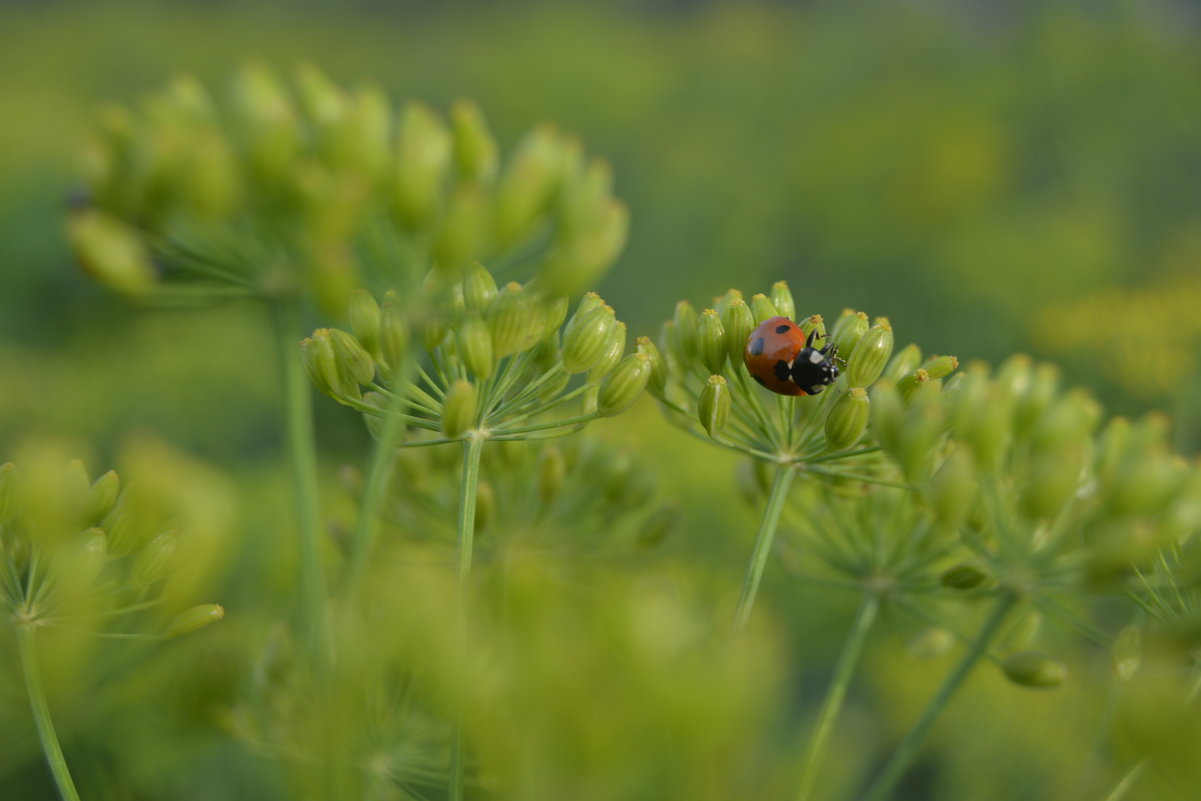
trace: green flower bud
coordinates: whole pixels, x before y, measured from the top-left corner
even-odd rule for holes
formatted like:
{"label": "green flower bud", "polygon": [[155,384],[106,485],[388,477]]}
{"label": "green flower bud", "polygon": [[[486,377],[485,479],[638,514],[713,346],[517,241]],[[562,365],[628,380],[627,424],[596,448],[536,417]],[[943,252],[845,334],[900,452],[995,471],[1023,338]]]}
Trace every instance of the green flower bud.
{"label": "green flower bud", "polygon": [[[98,523],[109,513],[116,503],[120,492],[120,482],[117,472],[110,470],[96,479],[90,488],[87,504],[87,522],[92,523]],[[4,516],[0,513],[0,524]]]}
{"label": "green flower bud", "polygon": [[684,357],[683,347],[674,320],[666,320],[661,324],[659,346],[667,361],[669,374],[680,372],[687,363]]}
{"label": "green flower bud", "polygon": [[1035,452],[1029,465],[1018,478],[1021,510],[1029,518],[1035,520],[1052,519],[1062,511],[1067,503],[1076,493],[1084,478],[1082,473],[1087,457],[1087,443],[1083,441]]}
{"label": "green flower bud", "polygon": [[166,575],[172,565],[179,547],[179,535],[172,531],[168,531],[156,537],[142,549],[134,563],[131,577],[134,586],[141,587],[149,585]]}
{"label": "green flower bud", "polygon": [[488,309],[486,319],[492,338],[494,352],[497,360],[535,347],[545,334],[546,308],[539,297],[525,291],[521,285],[511,281],[498,294]]}
{"label": "green flower bud", "polygon": [[866,390],[855,386],[842,395],[836,402],[826,418],[825,428],[827,447],[833,451],[845,450],[856,444],[866,429],[870,416],[870,404]]}
{"label": "green flower bud", "polygon": [[932,478],[929,487],[929,498],[936,520],[947,529],[955,530],[966,521],[973,509],[979,488],[970,456],[965,449],[957,447],[949,454]]}
{"label": "green flower bud", "polygon": [[826,339],[827,333],[823,317],[819,314],[809,316],[798,323],[807,341],[810,334],[816,331],[817,333],[814,342],[815,347],[821,348],[828,344]]}
{"label": "green flower bud", "polygon": [[365,290],[359,289],[352,293],[349,304],[348,315],[352,331],[367,352],[373,355],[379,353],[379,346],[381,315],[380,306],[371,294]]}
{"label": "green flower bud", "polygon": [[484,190],[475,183],[455,187],[446,202],[445,208],[439,220],[433,244],[433,261],[439,268],[452,272],[460,272],[471,260],[480,256],[486,248],[490,222],[490,200]]}
{"label": "green flower bud", "polygon": [[727,349],[724,333],[721,321],[716,310],[706,309],[701,315],[697,332],[697,348],[701,363],[710,373],[720,374],[726,361]]}
{"label": "green flower bud", "polygon": [[546,126],[539,126],[526,135],[516,148],[505,167],[497,187],[496,228],[500,248],[510,247],[522,238],[543,214],[562,176],[565,155],[563,146],[553,128]]}
{"label": "green flower bud", "polygon": [[370,384],[375,373],[375,364],[371,356],[353,335],[339,329],[329,329],[329,337],[339,371],[355,384],[354,396],[358,395],[357,385]]}
{"label": "green flower bud", "polygon": [[904,438],[906,421],[905,408],[895,384],[890,381],[885,380],[876,383],[871,392],[871,424],[873,432],[884,451],[895,458],[898,458]]}
{"label": "green flower bud", "polygon": [[660,351],[649,337],[642,336],[636,340],[636,352],[646,354],[652,366],[652,370],[648,383],[648,390],[656,397],[661,399],[664,395],[667,379],[667,367],[666,362]]}
{"label": "green flower bud", "polygon": [[683,364],[691,363],[698,355],[698,340],[697,331],[699,319],[694,307],[687,300],[682,300],[677,303],[673,319],[676,335],[678,339],[680,353],[679,358]]}
{"label": "green flower bud", "polygon": [[947,376],[958,368],[959,364],[958,359],[953,356],[935,356],[928,359],[922,364],[922,368],[928,375],[930,379],[935,380],[943,378]]}
{"label": "green flower bud", "polygon": [[428,226],[433,219],[441,201],[442,187],[451,156],[452,144],[450,133],[432,110],[420,103],[410,103],[402,110],[398,124],[396,170],[394,177],[395,208],[400,220],[409,227],[417,229]]}
{"label": "green flower bud", "polygon": [[451,109],[451,118],[455,162],[460,177],[464,180],[486,182],[492,180],[496,174],[498,162],[498,149],[495,141],[479,108],[472,101],[458,100]]}
{"label": "green flower bud", "polygon": [[196,605],[182,612],[171,621],[166,628],[163,635],[166,638],[172,638],[198,630],[206,626],[221,620],[225,613],[222,606],[212,603]]}
{"label": "green flower bud", "polygon": [[483,480],[479,480],[477,486],[474,525],[474,531],[478,533],[488,527],[495,518],[497,505],[496,494],[490,482]]}
{"label": "green flower bud", "polygon": [[235,79],[233,90],[233,106],[235,129],[242,143],[252,175],[266,185],[276,185],[296,162],[302,145],[300,125],[295,107],[284,86],[270,69],[261,64],[253,63],[243,67]]}
{"label": "green flower bud", "polygon": [[70,579],[77,590],[83,591],[91,587],[102,569],[107,557],[107,538],[100,528],[93,527],[84,532],[75,561]]}
{"label": "green flower bud", "polygon": [[[894,354],[884,371],[883,376],[895,382],[899,382],[907,375],[916,369],[922,363],[922,356],[921,351],[916,344],[911,343]],[[866,315],[863,320],[866,324]]]}
{"label": "green flower bud", "polygon": [[385,293],[381,308],[378,352],[383,372],[390,377],[395,377],[397,372],[408,356],[408,331],[398,298],[394,291],[390,290]]}
{"label": "green flower bud", "polygon": [[957,590],[968,590],[978,588],[988,580],[988,575],[977,565],[973,563],[962,563],[945,570],[940,577],[940,584],[944,587]]}
{"label": "green flower bud", "polygon": [[741,301],[745,304],[742,293],[739,290],[731,288],[721,296],[714,299],[713,307],[721,317],[724,325],[726,318],[726,313],[730,306],[736,301]]}
{"label": "green flower bud", "polygon": [[1123,628],[1113,644],[1112,655],[1114,669],[1119,680],[1126,682],[1130,681],[1138,671],[1141,664],[1142,654],[1141,633],[1139,627],[1131,625]]}
{"label": "green flower bud", "polygon": [[566,461],[561,450],[556,445],[549,445],[543,449],[539,455],[538,464],[538,485],[539,495],[544,506],[549,504],[557,496],[565,481],[567,472]]}
{"label": "green flower bud", "polygon": [[1017,433],[1021,435],[1032,429],[1039,418],[1059,394],[1060,380],[1061,376],[1058,368],[1049,364],[1038,364],[1031,375],[1025,391],[1016,397],[1016,403],[1013,407],[1014,421]]}
{"label": "green flower bud", "polygon": [[1061,661],[1043,653],[1032,651],[1024,651],[1009,655],[1002,661],[1002,668],[1007,678],[1018,685],[1034,688],[1053,688],[1059,686],[1068,676],[1067,666]]}
{"label": "green flower bud", "polygon": [[627,334],[626,323],[618,321],[610,330],[602,356],[588,372],[588,382],[596,382],[610,373],[620,361],[625,350]]}
{"label": "green flower bud", "polygon": [[770,299],[780,316],[795,320],[796,316],[795,304],[792,295],[786,282],[782,280],[773,284],[770,295]]}
{"label": "green flower bud", "polygon": [[[845,356],[851,355],[858,341],[869,328],[868,316],[862,312],[856,312],[845,308],[836,323],[830,337],[831,344],[837,348],[839,353]],[[900,377],[895,375],[894,380]]]}
{"label": "green flower bud", "polygon": [[464,276],[462,284],[462,292],[465,304],[467,310],[482,312],[486,310],[496,297],[498,291],[494,277],[482,264],[475,262],[468,267]]}
{"label": "green flower bud", "polygon": [[750,307],[757,325],[772,317],[781,316],[767,296],[762,294],[755,294],[752,298]]}
{"label": "green flower bud", "polygon": [[747,341],[755,327],[755,320],[750,308],[740,296],[730,301],[722,315],[722,324],[724,329],[728,355],[732,366],[735,369],[742,364]]}
{"label": "green flower bud", "polygon": [[148,292],[156,283],[156,273],[147,247],[134,229],[123,222],[92,209],[71,213],[67,223],[68,235],[75,256],[83,270],[101,283],[117,291],[137,295]]}
{"label": "green flower bud", "polygon": [[589,292],[583,296],[570,320],[568,322],[564,331],[564,336],[567,337],[575,327],[588,317],[593,310],[604,307],[606,305],[601,297],[596,292]]}
{"label": "green flower bud", "polygon": [[675,525],[679,515],[677,507],[673,505],[665,505],[658,508],[644,519],[639,527],[635,542],[642,548],[654,548],[662,543],[670,531]]}
{"label": "green flower bud", "polygon": [[602,382],[597,400],[597,414],[602,417],[615,416],[630,407],[637,399],[648,383],[652,367],[649,357],[641,353],[634,353],[625,359]]}
{"label": "green flower bud", "polygon": [[347,396],[353,389],[349,386],[344,386],[340,383],[343,379],[337,367],[337,362],[329,335],[330,329],[317,329],[311,337],[302,340],[301,345],[304,364],[312,382],[322,393],[336,398]]}
{"label": "green flower bud", "polygon": [[454,383],[448,391],[443,404],[442,413],[442,430],[448,438],[457,438],[474,425],[477,408],[477,393],[476,388],[471,382],[460,380]]}
{"label": "green flower bud", "polygon": [[897,388],[903,401],[907,404],[912,398],[914,393],[931,382],[931,378],[925,369],[920,368],[909,373],[900,379],[897,383]]}
{"label": "green flower bud", "polygon": [[730,393],[725,378],[719,375],[711,375],[701,392],[698,401],[698,415],[700,423],[711,437],[716,438],[724,428],[728,418],[731,406]]}
{"label": "green flower bud", "polygon": [[893,332],[887,319],[879,318],[873,326],[859,339],[849,357],[846,373],[846,381],[849,386],[867,387],[879,378],[891,354],[893,346]]}
{"label": "green flower bud", "polygon": [[610,335],[618,325],[611,309],[605,305],[590,311],[584,319],[570,326],[564,341],[563,354],[563,364],[568,373],[574,374],[588,371],[602,360],[610,343]]}
{"label": "green flower bud", "polygon": [[569,302],[567,296],[561,296],[547,302],[545,323],[541,339],[547,340],[555,337],[566,318]]}
{"label": "green flower bud", "polygon": [[16,466],[11,461],[0,465],[0,525],[6,523],[16,515],[19,507],[19,476]]}
{"label": "green flower bud", "polygon": [[988,380],[983,374],[975,373],[964,376],[955,394],[957,398],[954,411],[953,432],[959,440],[969,445],[981,470],[988,472],[996,470],[1011,441],[1012,400],[1006,391]]}
{"label": "green flower bud", "polygon": [[477,381],[487,380],[493,373],[496,362],[494,356],[492,338],[487,326],[478,313],[469,313],[464,319],[458,333],[458,352],[463,364],[473,373]]}

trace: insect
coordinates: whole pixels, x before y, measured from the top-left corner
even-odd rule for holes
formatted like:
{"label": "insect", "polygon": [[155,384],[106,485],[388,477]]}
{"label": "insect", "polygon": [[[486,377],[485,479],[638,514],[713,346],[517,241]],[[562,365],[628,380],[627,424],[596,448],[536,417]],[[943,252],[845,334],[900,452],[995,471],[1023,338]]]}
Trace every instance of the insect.
{"label": "insect", "polygon": [[750,375],[761,385],[773,392],[784,395],[816,395],[840,376],[836,347],[828,345],[819,349],[812,346],[819,333],[815,330],[806,337],[801,328],[788,318],[777,316],[765,320],[749,335],[744,352],[744,362]]}

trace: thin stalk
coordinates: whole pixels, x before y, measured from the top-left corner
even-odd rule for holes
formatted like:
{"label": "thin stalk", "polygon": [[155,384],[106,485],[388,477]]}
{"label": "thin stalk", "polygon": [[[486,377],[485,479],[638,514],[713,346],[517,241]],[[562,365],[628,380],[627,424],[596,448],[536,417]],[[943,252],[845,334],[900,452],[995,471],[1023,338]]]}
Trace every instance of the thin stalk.
{"label": "thin stalk", "polygon": [[380,531],[381,511],[394,465],[398,439],[403,435],[404,425],[400,410],[404,405],[404,397],[396,393],[389,400],[368,469],[363,497],[352,536],[347,581],[348,595],[354,598],[364,577]]}
{"label": "thin stalk", "polygon": [[1144,759],[1134,765],[1134,766],[1118,783],[1110,794],[1106,796],[1105,801],[1121,801],[1129,792],[1145,770],[1147,766],[1147,760]]}
{"label": "thin stalk", "polygon": [[35,631],[32,625],[25,624],[17,626],[17,635],[26,689],[42,748],[60,795],[63,801],[79,801],[79,796],[72,779],[55,730],[42,683],[35,647]]}
{"label": "thin stalk", "polygon": [[325,578],[320,547],[319,483],[310,389],[296,344],[300,325],[298,304],[292,299],[278,299],[273,305],[277,353],[284,395],[286,434],[300,542],[300,565],[304,612],[319,672],[323,674],[328,666],[328,636],[325,611]]}
{"label": "thin stalk", "polygon": [[746,625],[751,613],[765,566],[770,554],[776,530],[788,489],[796,472],[792,467],[785,465],[778,465],[768,500],[764,512],[735,615],[734,628],[739,629]]}
{"label": "thin stalk", "polygon": [[[479,437],[472,437],[465,441],[461,479],[458,525],[458,545],[459,557],[458,568],[459,600],[457,613],[460,645],[465,651],[468,643],[468,614],[469,584],[472,565],[476,504],[480,458],[484,440]],[[463,734],[461,720],[456,720],[454,725],[450,765],[450,801],[462,801],[464,794]]]}
{"label": "thin stalk", "polygon": [[1006,593],[999,601],[987,619],[971,646],[951,672],[928,703],[918,720],[902,740],[883,770],[864,796],[862,801],[884,801],[911,765],[923,746],[937,719],[977,662],[987,653],[990,642],[997,633],[1017,598],[1013,593]]}
{"label": "thin stalk", "polygon": [[872,592],[864,596],[853,624],[844,643],[814,731],[809,742],[802,767],[800,785],[796,797],[797,801],[808,801],[812,793],[827,741],[840,712],[847,690],[879,608],[879,597]]}

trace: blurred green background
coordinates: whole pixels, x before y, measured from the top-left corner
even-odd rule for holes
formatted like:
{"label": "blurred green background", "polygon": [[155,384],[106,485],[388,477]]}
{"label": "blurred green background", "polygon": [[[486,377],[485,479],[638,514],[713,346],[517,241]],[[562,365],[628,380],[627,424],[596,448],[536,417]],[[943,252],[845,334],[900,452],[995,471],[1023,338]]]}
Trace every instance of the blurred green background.
{"label": "blurred green background", "polygon": [[[1201,446],[1199,361],[1201,266],[1201,12],[1186,2],[746,3],[684,2],[342,3],[308,2],[7,2],[0,5],[0,450],[39,432],[88,443],[91,469],[104,469],[125,436],[148,429],[221,467],[247,499],[243,545],[230,561],[223,603],[254,607],[264,620],[287,611],[292,555],[284,526],[274,376],[263,316],[250,306],[173,313],[130,309],[78,275],[61,235],[64,199],[74,185],[76,148],[104,102],[135,103],[179,72],[193,73],[219,92],[239,63],[256,56],[283,70],[311,60],[340,82],[375,81],[396,98],[420,98],[443,110],[459,96],[477,100],[505,148],[536,122],[547,120],[581,136],[589,151],[610,159],[633,222],[627,251],[599,288],[634,334],[653,335],[681,297],[701,306],[732,285],[750,294],[787,278],[802,312],[835,316],[847,306],[890,317],[901,341],[915,341],[927,352],[998,361],[1018,349],[1063,363],[1071,381],[1088,385],[1117,413],[1167,407],[1177,415],[1179,445],[1190,454]],[[647,402],[606,429],[659,466],[662,482],[689,512],[670,552],[703,559],[734,583],[748,548],[755,518],[738,503],[729,460],[683,440]],[[356,418],[324,400],[317,404],[327,470],[359,456],[366,440]],[[233,620],[207,663],[215,669],[192,690],[204,699],[236,696],[243,652]],[[233,750],[226,741],[208,739],[193,752],[185,742],[137,784],[183,798],[172,764],[217,764]],[[796,648],[822,664],[836,648],[851,599],[805,599],[830,606],[829,618],[800,626]],[[987,763],[998,777],[1029,749],[991,761],[970,751],[912,787],[953,798],[974,765]],[[990,695],[961,714],[986,708],[1018,737],[1030,706],[1000,704]],[[1066,693],[1038,708],[1039,717],[1073,722],[1088,714],[1080,697]],[[211,797],[259,774],[247,766],[188,788],[193,797]],[[7,767],[40,782],[39,765],[14,758]],[[844,782],[864,757],[843,756]],[[876,704],[903,692],[882,682]],[[927,687],[921,666],[910,671],[913,685]],[[870,705],[858,711],[871,730]]]}

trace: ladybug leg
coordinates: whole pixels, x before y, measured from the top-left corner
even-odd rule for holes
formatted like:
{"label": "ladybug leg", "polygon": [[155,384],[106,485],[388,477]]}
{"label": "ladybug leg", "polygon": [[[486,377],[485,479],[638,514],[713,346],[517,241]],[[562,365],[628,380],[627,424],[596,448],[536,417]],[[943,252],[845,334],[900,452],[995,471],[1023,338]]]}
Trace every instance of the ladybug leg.
{"label": "ladybug leg", "polygon": [[818,333],[816,329],[810,332],[806,340],[805,346],[808,348],[812,347]]}

